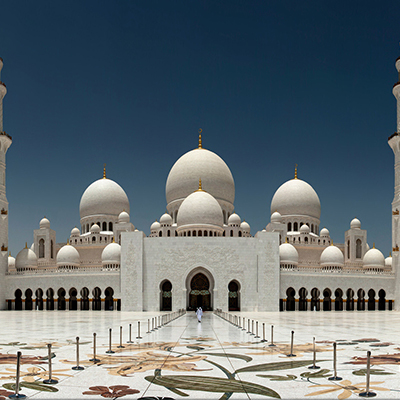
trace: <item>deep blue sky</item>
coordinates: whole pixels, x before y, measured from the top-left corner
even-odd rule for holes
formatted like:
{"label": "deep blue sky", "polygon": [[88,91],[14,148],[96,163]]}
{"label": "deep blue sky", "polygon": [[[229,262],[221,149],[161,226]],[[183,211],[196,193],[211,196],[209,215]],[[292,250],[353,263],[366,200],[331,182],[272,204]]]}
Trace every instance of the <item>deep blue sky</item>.
{"label": "deep blue sky", "polygon": [[1,1],[0,56],[5,60],[1,78],[7,85],[8,93],[4,101],[4,130],[14,138],[7,155],[7,194],[9,202],[9,246],[13,255],[33,239],[33,230],[45,214],[49,219],[59,242],[65,241],[75,225],[79,226],[79,200],[86,187],[102,175],[103,163],[107,163],[107,175],[125,189],[131,204],[131,220],[137,228],[149,234],[149,225],[165,211],[165,183],[169,170],[179,157],[197,145],[197,130],[203,128],[203,146],[219,154],[231,169],[236,185],[235,211],[250,223],[253,235],[269,223],[271,199],[277,188],[293,176],[294,164],[299,163],[299,177],[312,185],[320,197],[322,209],[321,227],[327,226],[335,242],[342,243],[351,219],[356,215],[368,231],[368,240],[388,255],[391,247],[391,203],[393,196],[393,154],[386,140],[396,129],[395,99],[390,91],[398,76],[393,64],[400,53],[400,3],[396,1],[379,2],[371,1],[179,1],[10,1]]}

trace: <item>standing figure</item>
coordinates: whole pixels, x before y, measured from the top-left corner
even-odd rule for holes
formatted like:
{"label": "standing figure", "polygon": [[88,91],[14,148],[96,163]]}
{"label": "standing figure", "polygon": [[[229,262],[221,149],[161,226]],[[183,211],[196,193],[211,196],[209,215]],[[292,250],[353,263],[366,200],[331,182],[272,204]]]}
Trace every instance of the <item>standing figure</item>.
{"label": "standing figure", "polygon": [[201,307],[199,307],[196,312],[197,318],[199,323],[201,323],[201,319],[203,314],[203,311]]}

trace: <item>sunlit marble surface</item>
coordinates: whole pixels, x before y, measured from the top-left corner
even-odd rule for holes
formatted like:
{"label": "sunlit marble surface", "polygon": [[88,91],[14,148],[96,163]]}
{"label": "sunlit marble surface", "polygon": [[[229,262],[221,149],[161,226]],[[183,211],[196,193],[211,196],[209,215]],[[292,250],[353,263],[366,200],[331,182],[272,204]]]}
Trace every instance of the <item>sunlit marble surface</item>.
{"label": "sunlit marble surface", "polygon": [[[400,313],[391,311],[375,312],[299,312],[273,313],[231,313],[245,319],[246,330],[240,329],[212,313],[205,313],[201,325],[191,312],[152,332],[147,333],[147,320],[162,314],[148,313],[77,311],[1,311],[0,362],[1,396],[7,396],[15,379],[15,356],[18,350],[22,352],[24,363],[21,367],[21,393],[33,398],[42,399],[52,398],[56,399],[79,398],[93,399],[122,397],[130,399],[165,397],[179,399],[186,394],[192,399],[247,399],[270,398],[296,399],[300,398],[329,399],[359,398],[359,392],[365,390],[366,378],[362,371],[366,366],[364,358],[369,350],[372,354],[371,390],[381,399],[400,398]],[[53,392],[44,391],[48,368],[47,343],[53,343],[52,351],[56,355],[52,359],[53,378],[58,379],[60,383],[46,386]],[[340,381],[327,380],[333,373],[333,341],[337,341],[337,375],[344,379]],[[247,318],[259,321],[259,339],[247,332]],[[312,362],[312,337],[316,338],[319,370],[308,369]],[[78,371],[70,369],[77,364],[75,339],[80,338],[80,364],[86,369]],[[93,332],[97,333],[97,354],[100,362],[96,364],[88,360],[93,356]],[[113,329],[112,346],[115,354],[107,355],[109,327]],[[292,329],[294,333],[294,357],[288,358]],[[274,340],[276,347],[269,347],[271,325],[274,325]],[[132,324],[132,344],[127,344],[129,324]],[[123,348],[118,348],[120,327],[123,327],[122,335]],[[136,339],[139,319],[142,327],[141,339]],[[266,342],[261,342],[264,322]],[[308,375],[320,372],[316,377]]]}

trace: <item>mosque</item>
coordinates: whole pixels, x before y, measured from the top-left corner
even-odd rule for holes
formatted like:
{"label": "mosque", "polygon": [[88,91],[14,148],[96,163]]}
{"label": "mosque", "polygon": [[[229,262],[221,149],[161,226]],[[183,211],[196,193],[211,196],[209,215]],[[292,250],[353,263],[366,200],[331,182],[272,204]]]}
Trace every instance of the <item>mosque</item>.
{"label": "mosque", "polygon": [[[3,129],[3,99],[7,92],[5,84],[0,81],[0,239],[1,248],[0,267],[0,309],[17,310],[83,310],[164,311],[202,307],[206,310],[220,309],[234,311],[351,311],[400,309],[400,277],[396,276],[399,260],[400,158],[400,57],[395,61],[399,79],[392,89],[397,101],[397,132],[388,138],[395,155],[395,194],[392,206],[392,238],[393,256],[386,257],[377,249],[368,245],[366,231],[355,217],[344,234],[344,243],[334,243],[327,228],[320,229],[321,203],[313,186],[298,177],[296,167],[294,176],[277,189],[271,201],[271,216],[264,230],[252,234],[249,224],[234,212],[235,184],[229,167],[217,154],[203,147],[201,134],[197,147],[178,158],[169,172],[166,183],[166,212],[150,226],[150,236],[137,229],[131,221],[129,199],[121,186],[107,177],[105,168],[102,178],[90,184],[82,195],[79,207],[81,228],[73,227],[67,243],[58,243],[48,218],[43,218],[33,233],[33,243],[20,251],[15,258],[8,253],[8,204],[6,196],[6,153],[13,140]],[[0,58],[0,72],[4,64]]]}

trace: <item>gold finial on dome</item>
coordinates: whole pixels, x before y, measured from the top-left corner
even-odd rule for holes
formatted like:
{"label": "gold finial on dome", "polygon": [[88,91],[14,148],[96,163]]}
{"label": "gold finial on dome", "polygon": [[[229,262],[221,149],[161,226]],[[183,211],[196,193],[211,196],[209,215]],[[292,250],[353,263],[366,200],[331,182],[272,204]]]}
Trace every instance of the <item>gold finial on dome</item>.
{"label": "gold finial on dome", "polygon": [[285,238],[285,243],[288,243],[288,237]]}
{"label": "gold finial on dome", "polygon": [[298,179],[297,174],[297,170],[298,164],[295,164],[295,172],[294,179]]}
{"label": "gold finial on dome", "polygon": [[11,250],[9,253],[9,257],[11,257]]}
{"label": "gold finial on dome", "polygon": [[203,191],[202,186],[202,182],[200,177],[199,182],[199,186],[197,191]]}
{"label": "gold finial on dome", "polygon": [[375,249],[375,241],[373,244],[373,249]]}
{"label": "gold finial on dome", "polygon": [[26,250],[28,248],[27,243],[26,241],[25,248]]}
{"label": "gold finial on dome", "polygon": [[202,137],[201,132],[202,134],[202,129],[200,128],[198,132],[199,132],[199,139],[198,148],[201,149],[202,149]]}
{"label": "gold finial on dome", "polygon": [[106,164],[104,164],[103,171],[103,179],[106,179]]}
{"label": "gold finial on dome", "polygon": [[113,243],[115,243],[115,239],[113,235],[112,242]]}
{"label": "gold finial on dome", "polygon": [[[390,252],[389,257],[392,257],[392,252]],[[10,252],[10,254],[11,254],[11,253]]]}

